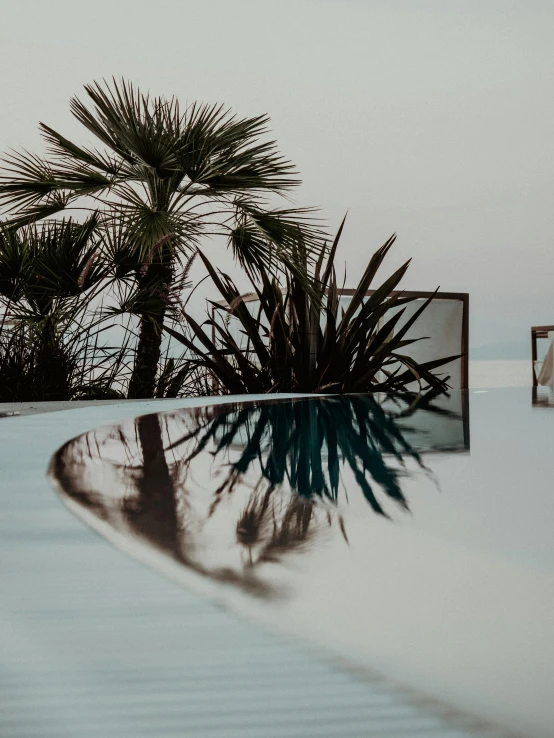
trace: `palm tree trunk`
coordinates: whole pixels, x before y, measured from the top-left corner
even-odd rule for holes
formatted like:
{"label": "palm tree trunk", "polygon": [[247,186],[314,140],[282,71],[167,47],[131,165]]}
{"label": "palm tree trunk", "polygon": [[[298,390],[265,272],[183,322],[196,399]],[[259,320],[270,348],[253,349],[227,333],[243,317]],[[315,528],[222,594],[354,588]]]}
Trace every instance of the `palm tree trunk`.
{"label": "palm tree trunk", "polygon": [[139,339],[137,347],[135,361],[129,387],[128,395],[129,399],[153,398],[154,394],[157,369],[161,351],[161,344],[162,334],[152,322],[143,318],[140,323],[139,334]]}
{"label": "palm tree trunk", "polygon": [[139,290],[149,294],[159,302],[158,310],[152,316],[154,320],[145,317],[141,318],[139,329],[139,337],[133,370],[129,386],[128,397],[134,399],[153,398],[155,391],[156,378],[161,351],[163,327],[173,271],[170,258],[167,254],[157,261],[150,264],[139,282]]}
{"label": "palm tree trunk", "polygon": [[47,401],[65,401],[70,399],[70,385],[71,359],[64,350],[60,340],[56,333],[56,327],[51,319],[49,319],[41,335],[34,338],[35,344],[35,371],[33,379],[33,388],[36,399]]}

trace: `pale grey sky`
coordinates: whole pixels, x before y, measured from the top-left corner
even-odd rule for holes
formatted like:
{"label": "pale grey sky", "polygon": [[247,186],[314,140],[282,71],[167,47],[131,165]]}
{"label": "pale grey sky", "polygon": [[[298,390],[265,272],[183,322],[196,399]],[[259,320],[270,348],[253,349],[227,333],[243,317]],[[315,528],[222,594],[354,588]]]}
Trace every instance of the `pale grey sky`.
{"label": "pale grey sky", "polygon": [[0,87],[1,91],[0,150],[21,147],[42,151],[36,125],[40,119],[70,136],[83,137],[68,111],[68,99],[90,81],[121,74],[154,93],[175,94],[182,100],[223,101],[244,115],[268,112],[282,152],[298,165],[305,184],[294,194],[298,205],[319,205],[333,229],[348,208],[349,217],[340,255],[353,284],[372,251],[396,230],[399,239],[389,268],[412,256],[406,288],[468,291],[471,295],[471,344],[475,346],[495,341],[527,342],[530,324],[554,323],[554,2],[499,0],[175,0],[18,0],[0,0]]}

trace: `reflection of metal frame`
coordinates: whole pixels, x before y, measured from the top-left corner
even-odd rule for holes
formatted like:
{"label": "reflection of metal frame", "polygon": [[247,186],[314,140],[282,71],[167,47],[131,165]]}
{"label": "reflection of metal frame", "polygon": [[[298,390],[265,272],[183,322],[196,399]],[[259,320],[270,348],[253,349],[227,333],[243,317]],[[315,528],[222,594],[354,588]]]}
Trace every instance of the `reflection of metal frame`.
{"label": "reflection of metal frame", "polygon": [[553,324],[548,326],[535,326],[531,327],[531,338],[532,360],[533,387],[538,387],[538,382],[535,367],[535,363],[537,360],[537,339],[542,338],[548,338],[548,333],[554,330]]}
{"label": "reflection of metal frame", "polygon": [[[554,409],[554,397],[548,393],[548,388],[541,388],[537,385],[532,387],[532,407],[538,407]],[[541,397],[539,393],[540,388],[546,391],[546,397],[544,392]]]}
{"label": "reflection of metal frame", "polygon": [[[446,453],[470,453],[470,417],[469,392],[466,388],[459,391],[456,391],[454,397],[459,397],[459,414],[462,426],[463,448],[433,448],[425,449],[425,454]],[[436,399],[440,403],[440,394]],[[452,396],[449,392],[448,397]]]}
{"label": "reflection of metal frame", "polygon": [[467,387],[461,391],[462,411],[463,429],[464,443],[466,450],[470,450],[470,421],[469,414],[470,410],[469,405],[469,393]]}
{"label": "reflection of metal frame", "polygon": [[[434,295],[435,299],[444,300],[454,300],[462,303],[462,322],[460,352],[461,356],[460,389],[468,389],[469,369],[468,355],[469,341],[469,293],[439,292],[435,293],[422,291],[394,291],[393,295],[402,295],[406,297],[418,299],[428,299]],[[251,302],[259,299],[255,293],[250,293],[243,295],[244,302]],[[338,290],[339,295],[350,296],[356,293],[354,289],[346,288]],[[376,291],[370,290],[366,295],[372,295]],[[220,301],[215,304],[226,305],[225,301]],[[215,341],[215,329],[212,329],[212,336]]]}

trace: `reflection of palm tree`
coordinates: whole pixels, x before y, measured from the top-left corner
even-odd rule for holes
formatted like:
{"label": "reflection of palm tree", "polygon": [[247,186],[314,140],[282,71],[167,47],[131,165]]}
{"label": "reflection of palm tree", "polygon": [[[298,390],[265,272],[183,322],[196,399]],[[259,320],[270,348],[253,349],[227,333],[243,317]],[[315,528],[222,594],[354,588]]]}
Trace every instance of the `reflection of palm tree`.
{"label": "reflection of palm tree", "polygon": [[[315,501],[299,497],[295,497],[283,503],[282,497],[273,494],[274,489],[270,488],[263,494],[253,493],[236,526],[236,537],[239,544],[248,550],[250,566],[265,562],[276,561],[285,554],[301,550],[313,539],[315,531],[311,528],[315,515]],[[329,514],[326,519],[331,523],[331,518]],[[258,551],[254,558],[254,550]]]}
{"label": "reflection of palm tree", "polygon": [[178,551],[178,527],[177,506],[175,490],[166,459],[163,440],[162,428],[159,414],[152,414],[137,418],[136,424],[137,434],[142,457],[142,466],[136,480],[137,495],[124,504],[124,511],[129,521],[138,533],[155,543],[163,540],[165,549],[176,555]]}
{"label": "reflection of palm tree", "polygon": [[[322,531],[337,522],[346,541],[344,521],[336,509],[345,468],[349,470],[371,508],[380,515],[388,516],[377,494],[407,510],[408,504],[400,486],[410,460],[427,473],[416,444],[405,439],[407,429],[417,440],[418,414],[436,411],[428,398],[422,409],[407,395],[391,411],[371,396],[342,396],[222,405],[138,418],[133,427],[89,433],[67,444],[55,457],[50,471],[65,494],[120,531],[141,539],[212,580],[230,582],[246,590],[267,596],[270,592],[257,573],[262,564],[281,561],[284,556],[313,545]],[[247,555],[240,571],[225,565],[208,566],[195,549],[193,528],[207,523],[225,499],[230,501],[238,489],[250,491],[236,518],[227,521],[234,529],[235,544]],[[215,488],[200,487],[199,494],[208,496],[206,521],[195,518],[192,502],[194,484],[192,466],[198,458],[208,459],[211,472],[225,472]],[[105,473],[106,466],[111,467],[111,487],[105,486]],[[108,445],[115,451],[111,462],[106,460]],[[95,463],[101,472],[94,474]]]}

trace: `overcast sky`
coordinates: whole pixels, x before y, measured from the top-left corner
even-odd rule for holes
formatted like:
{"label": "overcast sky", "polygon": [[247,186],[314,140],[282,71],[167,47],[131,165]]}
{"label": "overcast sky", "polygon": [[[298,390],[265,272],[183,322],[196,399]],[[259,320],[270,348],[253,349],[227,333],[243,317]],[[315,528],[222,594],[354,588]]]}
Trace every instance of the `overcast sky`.
{"label": "overcast sky", "polygon": [[390,268],[413,256],[405,287],[467,292],[471,295],[471,346],[498,341],[528,342],[530,324],[554,323],[554,2],[499,0],[201,0],[47,0],[0,0],[0,150],[22,147],[42,152],[36,124],[40,119],[69,136],[84,139],[68,111],[68,98],[81,93],[84,82],[122,75],[155,94],[177,95],[183,102],[195,100],[226,102],[242,115],[269,113],[281,151],[297,164],[305,184],[294,193],[297,205],[318,205],[333,229],[348,208],[349,217],[340,255],[352,286],[371,254],[393,231],[399,234]]}

